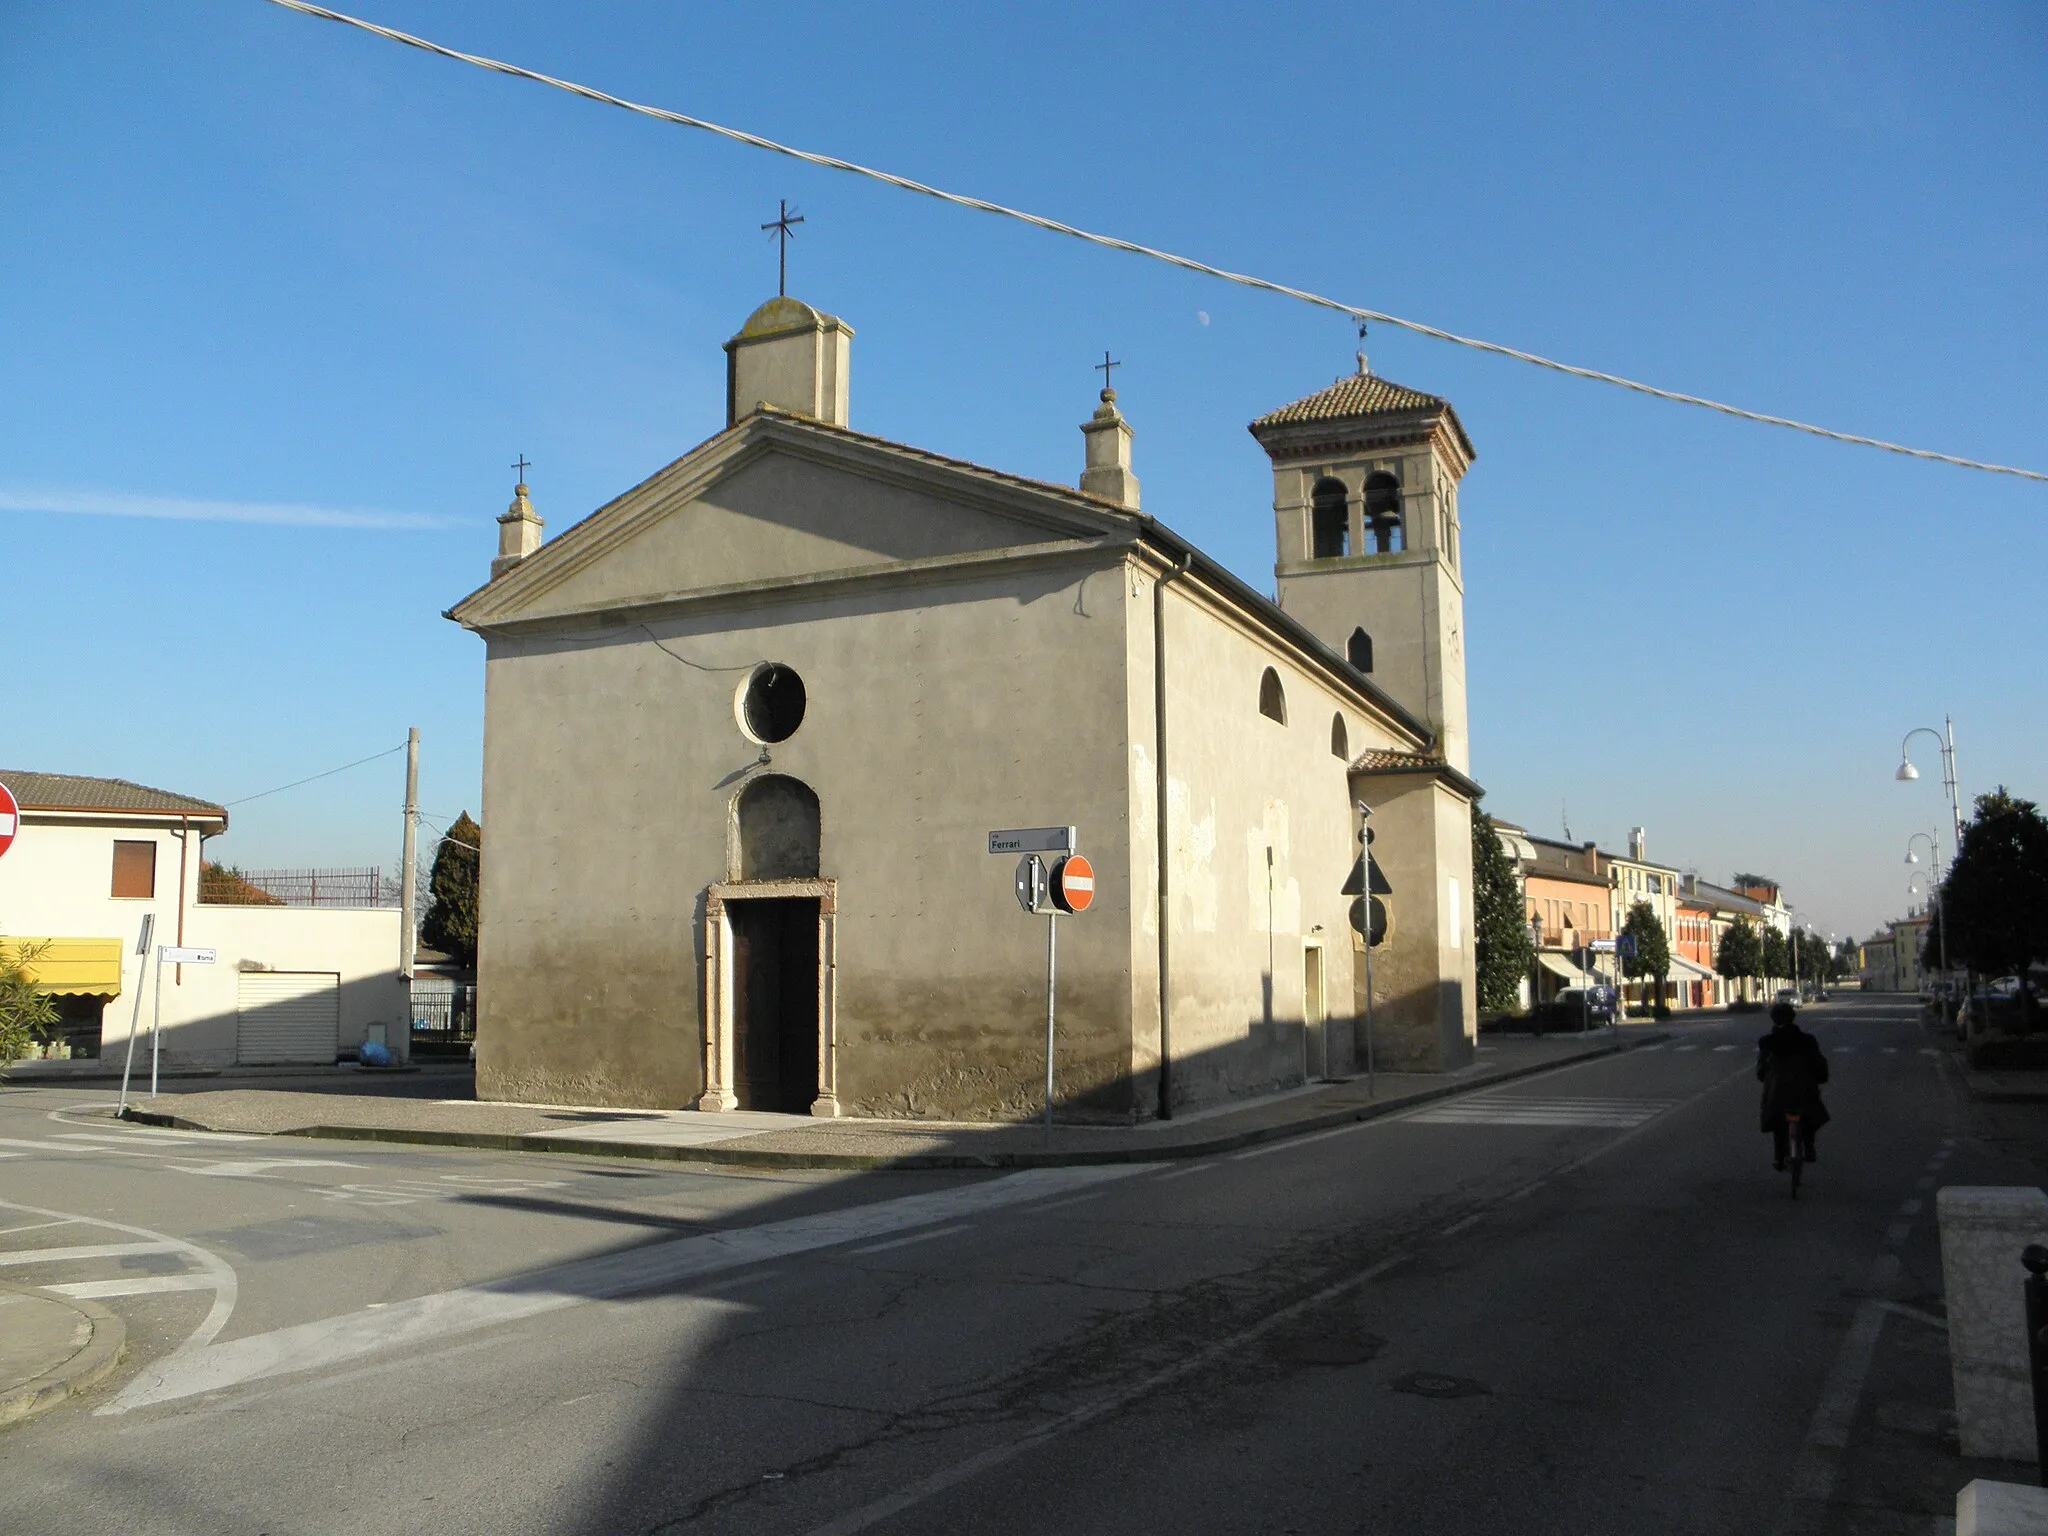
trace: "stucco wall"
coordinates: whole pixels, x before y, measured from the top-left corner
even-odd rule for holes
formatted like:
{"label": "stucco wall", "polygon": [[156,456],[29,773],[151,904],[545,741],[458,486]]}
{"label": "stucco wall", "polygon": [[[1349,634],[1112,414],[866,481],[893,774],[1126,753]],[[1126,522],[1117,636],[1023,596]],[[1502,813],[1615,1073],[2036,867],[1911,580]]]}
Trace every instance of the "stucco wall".
{"label": "stucco wall", "polygon": [[[227,1065],[235,1061],[237,972],[246,963],[252,968],[333,973],[340,977],[340,1047],[347,1051],[362,1043],[366,1023],[386,1022],[393,1046],[404,1045],[410,1006],[397,972],[400,915],[397,909],[242,908],[202,905],[196,900],[202,847],[195,831],[186,865],[183,944],[219,951],[216,966],[164,967],[161,1003],[164,1059],[178,1064]],[[122,990],[105,1008],[101,1040],[102,1058],[122,1053],[136,1015],[137,983],[145,983],[140,1022],[145,1034],[158,1007],[149,964],[133,952],[144,913],[155,913],[154,945],[179,944],[178,896],[179,842],[175,831],[108,818],[61,820],[29,813],[14,845],[0,862],[0,935],[117,939],[122,953]],[[157,846],[156,887],[152,899],[111,897],[114,841],[151,841]]]}
{"label": "stucco wall", "polygon": [[[729,832],[734,799],[750,776],[771,769],[807,783],[821,802],[821,876],[837,881],[837,1089],[846,1112],[955,1118],[1031,1113],[1042,1095],[1044,925],[1014,905],[1010,861],[986,854],[986,833],[999,827],[1074,823],[1099,872],[1096,909],[1062,924],[1061,1093],[1109,1113],[1129,1105],[1128,841],[1124,825],[1124,588],[1118,556],[1097,555],[1093,571],[1076,566],[866,587],[815,598],[696,610],[650,624],[665,651],[638,627],[490,641],[484,799],[492,855],[484,862],[479,1001],[479,1092],[503,1099],[683,1106],[702,1093],[703,891],[735,876]],[[768,754],[742,732],[733,705],[752,665],[772,659],[802,675],[809,701],[802,728]]]}
{"label": "stucco wall", "polygon": [[[1331,752],[1332,716],[1345,716],[1347,754],[1394,743],[1308,671],[1288,662],[1279,648],[1225,616],[1188,588],[1169,586],[1166,605],[1171,1022],[1175,1105],[1194,1105],[1301,1082],[1307,1066],[1350,1071],[1351,951],[1344,884],[1356,853],[1346,759]],[[1146,729],[1132,747],[1133,844],[1139,875],[1138,952],[1144,970],[1156,979],[1156,886],[1153,882],[1156,766]],[[1303,1039],[1303,950],[1309,938],[1322,940],[1329,1043]],[[1259,713],[1261,676],[1270,665],[1280,676],[1288,710],[1284,726]],[[1149,582],[1132,627],[1145,638],[1138,686],[1149,716],[1151,665]],[[1157,1018],[1147,1030],[1156,1071]],[[1270,900],[1265,854],[1273,852]]]}

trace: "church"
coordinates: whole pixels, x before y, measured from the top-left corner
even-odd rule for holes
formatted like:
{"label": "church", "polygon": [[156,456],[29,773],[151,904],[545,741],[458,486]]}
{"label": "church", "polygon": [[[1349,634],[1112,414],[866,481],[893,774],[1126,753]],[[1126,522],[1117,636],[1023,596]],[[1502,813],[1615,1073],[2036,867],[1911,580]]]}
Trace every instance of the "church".
{"label": "church", "polygon": [[[490,580],[448,612],[487,647],[477,1093],[493,1100],[978,1121],[1029,1118],[1045,1098],[1046,923],[1058,923],[1056,1106],[1061,1119],[1112,1123],[1160,1117],[1365,1070],[1445,1071],[1467,1063],[1475,1046],[1471,828],[1458,486],[1475,452],[1452,406],[1366,369],[1250,423],[1273,468],[1276,602],[1258,593],[1142,508],[1130,427],[1109,387],[1085,423],[1076,486],[1033,480],[856,431],[850,425],[851,326],[786,296],[763,304],[728,343],[724,428],[551,540],[521,483],[503,517]],[[1070,826],[1096,874],[1093,906],[1055,919],[1022,911],[992,830]]]}

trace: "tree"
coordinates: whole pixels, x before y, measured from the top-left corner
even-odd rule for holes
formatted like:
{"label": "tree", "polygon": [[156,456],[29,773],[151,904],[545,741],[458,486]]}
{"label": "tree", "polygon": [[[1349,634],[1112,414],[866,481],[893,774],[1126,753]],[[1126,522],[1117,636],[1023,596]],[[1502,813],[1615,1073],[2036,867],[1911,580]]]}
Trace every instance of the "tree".
{"label": "tree", "polygon": [[199,899],[201,903],[268,906],[285,906],[282,899],[250,882],[238,868],[212,861],[202,862],[199,887]]}
{"label": "tree", "polygon": [[1824,937],[1804,927],[1793,930],[1792,954],[1798,978],[1803,982],[1825,983],[1834,980],[1835,963],[1833,954]]}
{"label": "tree", "polygon": [[1790,959],[1787,942],[1784,934],[1774,927],[1766,927],[1761,934],[1760,973],[1764,978],[1784,978],[1790,974]]}
{"label": "tree", "polygon": [[1472,820],[1472,839],[1475,957],[1479,1009],[1484,1012],[1503,1012],[1515,1006],[1520,985],[1534,961],[1534,950],[1514,865],[1501,842],[1494,821],[1476,808]]}
{"label": "tree", "polygon": [[422,924],[421,937],[428,946],[451,956],[470,969],[476,965],[478,931],[481,828],[465,811],[452,824],[436,850],[429,881],[430,903]]}
{"label": "tree", "polygon": [[2015,797],[2002,786],[1976,799],[1973,818],[1964,830],[1960,848],[1943,884],[1939,911],[1946,928],[1950,960],[1988,976],[2015,975],[2026,989],[2029,966],[2048,958],[2048,826],[2036,803]]}
{"label": "tree", "polygon": [[1716,955],[1716,970],[1723,978],[1739,981],[1759,976],[1762,951],[1756,928],[1744,917],[1738,917],[1724,933]]}
{"label": "tree", "polygon": [[1654,980],[1654,989],[1649,1000],[1659,1013],[1666,1011],[1663,996],[1665,980],[1672,959],[1668,936],[1653,907],[1646,901],[1638,901],[1631,906],[1622,929],[1623,935],[1634,938],[1635,955],[1623,957],[1623,967],[1626,975],[1633,979]]}
{"label": "tree", "polygon": [[58,1021],[55,1000],[28,977],[28,968],[41,954],[45,946],[0,940],[0,1065],[20,1057]]}

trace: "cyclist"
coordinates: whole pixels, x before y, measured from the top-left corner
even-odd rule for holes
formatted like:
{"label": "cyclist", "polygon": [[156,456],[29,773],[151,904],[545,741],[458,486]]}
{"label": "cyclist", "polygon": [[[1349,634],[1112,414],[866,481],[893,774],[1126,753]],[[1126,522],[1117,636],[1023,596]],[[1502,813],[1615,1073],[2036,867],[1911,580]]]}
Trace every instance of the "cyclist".
{"label": "cyclist", "polygon": [[1827,1062],[1815,1037],[1797,1026],[1795,1005],[1781,998],[1769,1010],[1774,1028],[1759,1039],[1756,1076],[1763,1085],[1760,1128],[1774,1138],[1774,1166],[1781,1171],[1786,1167],[1790,1151],[1787,1115],[1799,1115],[1802,1156],[1808,1164],[1816,1161],[1814,1137],[1830,1117],[1819,1092],[1829,1075]]}

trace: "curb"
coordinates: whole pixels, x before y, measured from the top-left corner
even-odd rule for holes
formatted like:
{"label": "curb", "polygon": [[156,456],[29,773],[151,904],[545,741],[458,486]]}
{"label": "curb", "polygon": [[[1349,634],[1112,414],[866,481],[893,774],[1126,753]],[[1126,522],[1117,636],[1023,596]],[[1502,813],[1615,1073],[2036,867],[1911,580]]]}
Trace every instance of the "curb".
{"label": "curb", "polygon": [[[915,1153],[897,1156],[849,1153],[749,1150],[721,1145],[667,1146],[566,1137],[360,1126],[305,1126],[269,1134],[319,1140],[383,1142],[662,1161],[708,1166],[771,1169],[923,1170],[1029,1168],[1176,1161],[1214,1155],[1370,1120],[1452,1096],[1669,1041],[1669,1032],[1657,1032],[1635,1040],[1612,1042],[1562,1058],[1497,1072],[1476,1080],[1441,1085],[1391,1101],[1350,1106],[1281,1125],[1260,1127],[1203,1140],[1141,1147],[1119,1147],[1058,1152],[1019,1149],[986,1153]],[[216,1129],[180,1116],[130,1108],[125,1118],[137,1123],[180,1130],[209,1131]]]}
{"label": "curb", "polygon": [[0,1391],[0,1428],[27,1421],[86,1391],[110,1374],[125,1353],[125,1325],[119,1317],[101,1305],[82,1298],[61,1297],[31,1288],[0,1285],[0,1290],[57,1303],[79,1313],[87,1322],[89,1333],[86,1343],[53,1369],[12,1388]]}

